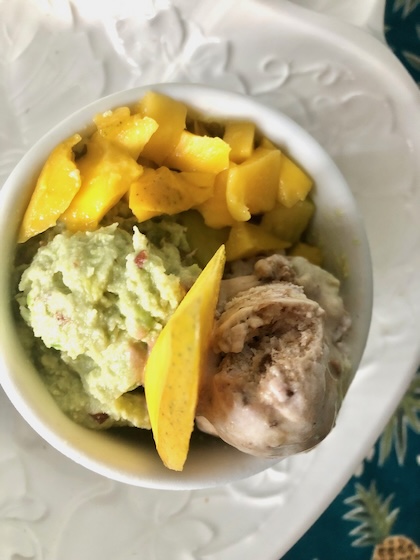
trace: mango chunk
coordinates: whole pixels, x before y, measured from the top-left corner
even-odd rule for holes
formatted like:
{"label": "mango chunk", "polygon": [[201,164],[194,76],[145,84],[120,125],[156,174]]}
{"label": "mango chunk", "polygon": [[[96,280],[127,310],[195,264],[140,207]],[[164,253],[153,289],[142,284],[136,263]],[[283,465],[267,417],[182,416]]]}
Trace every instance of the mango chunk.
{"label": "mango chunk", "polygon": [[283,250],[291,246],[290,242],[282,240],[261,228],[260,226],[246,222],[239,222],[231,228],[228,239],[226,243],[226,260],[229,261],[251,257],[268,252]]}
{"label": "mango chunk", "polygon": [[188,182],[199,187],[207,187],[213,190],[215,181],[215,175],[211,173],[201,172],[191,171],[193,172],[180,172],[179,177],[186,180]]}
{"label": "mango chunk", "polygon": [[245,221],[249,220],[252,214],[259,214],[271,210],[275,205],[278,194],[279,177],[281,164],[281,154],[279,150],[272,150],[258,147],[248,159],[239,165],[230,169],[227,184],[226,198],[229,211],[235,220],[240,221]]}
{"label": "mango chunk", "polygon": [[136,107],[136,112],[145,117],[149,117],[157,122],[158,128],[142,150],[142,156],[160,165],[164,162],[165,158],[174,150],[186,125],[187,109],[186,105],[159,92],[150,91],[145,94]]}
{"label": "mango chunk", "polygon": [[55,225],[61,214],[65,211],[80,188],[81,184],[80,173],[75,162],[75,158],[72,148],[82,140],[80,134],[75,134],[57,146],[50,154],[42,169],[23,219],[18,236],[18,242],[22,243]]}
{"label": "mango chunk", "polygon": [[287,254],[291,256],[300,256],[305,258],[314,265],[321,266],[323,261],[323,257],[321,249],[319,247],[308,244],[307,243],[299,242],[290,249],[288,250]]}
{"label": "mango chunk", "polygon": [[206,225],[202,216],[197,210],[191,210],[180,214],[177,221],[186,227],[186,236],[190,247],[194,254],[195,258],[200,266],[204,268],[221,245],[226,243],[230,228],[214,229]]}
{"label": "mango chunk", "polygon": [[228,208],[226,195],[227,189],[227,184],[229,176],[229,169],[227,169],[218,174],[215,179],[213,196],[201,204],[197,206],[197,210],[201,213],[207,226],[218,229],[233,225],[235,221],[232,216]]}
{"label": "mango chunk", "polygon": [[94,121],[101,136],[114,143],[122,149],[126,149],[133,158],[137,160],[146,143],[148,142],[158,127],[158,123],[153,119],[149,117],[143,117],[139,114],[130,115],[129,109],[127,115],[125,106],[112,111],[108,111],[95,117]]}
{"label": "mango chunk", "polygon": [[94,230],[102,218],[123,196],[128,190],[132,182],[142,174],[143,168],[125,151],[98,135],[89,140],[87,153],[77,161],[81,177],[81,185],[80,189],[65,212],[61,215],[61,219],[69,230],[76,231]]}
{"label": "mango chunk", "polygon": [[223,140],[228,143],[231,148],[230,157],[231,161],[237,163],[241,163],[251,156],[254,148],[255,130],[255,126],[252,122],[230,121],[226,123],[226,125]]}
{"label": "mango chunk", "polygon": [[158,453],[166,467],[178,471],[182,471],[188,454],[190,440],[193,429],[201,376],[206,363],[214,317],[225,260],[225,247],[221,246],[180,304],[158,337],[146,363],[144,384],[147,405],[153,434]]}
{"label": "mango chunk", "polygon": [[229,160],[230,146],[219,137],[199,136],[185,130],[181,134],[179,141],[175,148],[167,157],[164,161],[164,165],[182,171],[198,171],[216,174],[225,169],[229,166]]}
{"label": "mango chunk", "polygon": [[260,147],[268,149],[278,149],[268,138],[264,136],[261,140],[259,144],[259,148]]}
{"label": "mango chunk", "polygon": [[120,125],[130,117],[131,113],[130,109],[125,106],[115,108],[114,110],[109,110],[102,113],[99,113],[94,116],[93,120],[98,130],[104,130],[108,128],[118,127]]}
{"label": "mango chunk", "polygon": [[156,169],[145,168],[143,174],[130,186],[129,201],[129,207],[140,222],[162,214],[173,215],[187,210],[203,202],[213,195],[213,181],[208,183],[206,174],[202,179],[202,184],[195,184],[180,174],[163,166]]}
{"label": "mango chunk", "polygon": [[289,208],[296,204],[299,201],[303,201],[307,196],[313,185],[312,179],[295,163],[289,158],[283,154],[283,159],[281,168],[278,195],[278,200],[285,206]]}
{"label": "mango chunk", "polygon": [[296,204],[289,208],[279,203],[270,211],[263,215],[261,222],[261,227],[271,233],[284,240],[289,241],[293,244],[298,241],[308,226],[315,210],[315,205],[308,197],[305,200],[296,202]]}

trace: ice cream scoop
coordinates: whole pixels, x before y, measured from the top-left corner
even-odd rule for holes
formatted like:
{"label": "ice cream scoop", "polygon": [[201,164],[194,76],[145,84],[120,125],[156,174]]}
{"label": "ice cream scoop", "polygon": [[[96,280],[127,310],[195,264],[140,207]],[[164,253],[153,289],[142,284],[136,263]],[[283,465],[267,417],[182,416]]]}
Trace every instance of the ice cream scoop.
{"label": "ice cream scoop", "polygon": [[[257,456],[285,456],[310,449],[327,436],[333,426],[342,398],[342,386],[349,368],[346,348],[342,340],[351,324],[339,293],[339,282],[330,274],[300,258],[289,259],[279,254],[255,262],[253,274],[227,280],[228,298],[216,323],[213,338],[213,348],[218,357],[217,365],[214,371],[209,373],[203,388],[198,409],[197,424],[201,430],[217,436],[242,451]],[[235,294],[235,285],[239,291]]]}

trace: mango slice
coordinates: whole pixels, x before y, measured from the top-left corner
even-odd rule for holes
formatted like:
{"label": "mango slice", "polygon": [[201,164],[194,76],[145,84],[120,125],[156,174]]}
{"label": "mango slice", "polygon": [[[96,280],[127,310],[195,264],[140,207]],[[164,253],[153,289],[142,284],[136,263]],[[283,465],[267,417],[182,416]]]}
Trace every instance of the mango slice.
{"label": "mango slice", "polygon": [[94,116],[93,120],[97,128],[97,129],[104,130],[108,128],[118,127],[120,125],[130,117],[131,113],[130,109],[125,106],[115,108],[114,110],[109,110],[102,113],[99,113]]}
{"label": "mango slice", "polygon": [[181,134],[179,141],[175,148],[167,157],[164,161],[164,165],[182,171],[198,171],[216,174],[225,169],[229,166],[229,160],[230,146],[219,137],[200,136],[185,130]]}
{"label": "mango slice", "polygon": [[290,242],[284,241],[261,228],[260,226],[246,222],[238,222],[231,228],[228,239],[226,243],[226,260],[229,261],[251,257],[269,252],[283,250],[291,246]]}
{"label": "mango slice", "polygon": [[284,240],[289,241],[293,244],[297,242],[308,226],[315,210],[315,205],[308,197],[303,201],[298,201],[296,204],[289,208],[279,203],[275,207],[274,209],[264,214],[261,221],[261,227],[271,233]]}
{"label": "mango slice", "polygon": [[[139,114],[130,115],[130,110],[124,106],[113,111],[109,111],[95,116],[94,121],[101,136],[111,141],[121,148],[126,150],[136,161],[145,145],[158,128],[158,123],[153,119],[149,117],[143,117]],[[128,110],[128,116],[127,114],[126,109]]]}
{"label": "mango slice", "polygon": [[143,116],[149,117],[156,121],[159,127],[147,143],[142,151],[142,156],[151,160],[160,165],[163,163],[168,154],[174,150],[186,125],[187,109],[186,105],[159,92],[148,91],[138,104],[135,110]]}
{"label": "mango slice", "polygon": [[180,172],[179,177],[199,187],[207,187],[213,190],[215,181],[215,175],[212,173],[203,172],[195,171],[189,172]]}
{"label": "mango slice", "polygon": [[238,221],[245,221],[249,220],[252,214],[259,214],[271,210],[275,205],[278,194],[280,169],[281,163],[281,154],[279,150],[272,150],[258,147],[249,158],[239,165],[230,169],[228,178],[226,196],[228,209],[233,218]]}
{"label": "mango slice", "polygon": [[[133,213],[140,222],[164,214],[173,215],[187,210],[203,202],[212,196],[214,177],[209,182],[208,175],[195,175],[188,180],[181,174],[162,166],[157,169],[145,168],[143,174],[130,186],[129,201],[129,206]],[[198,184],[200,177],[202,185]]]}
{"label": "mango slice", "polygon": [[296,204],[299,201],[303,201],[307,196],[313,185],[312,179],[295,163],[289,158],[283,154],[283,159],[281,168],[278,195],[278,200],[285,206],[289,208]]}
{"label": "mango slice", "polygon": [[80,189],[65,212],[61,215],[61,219],[70,231],[83,231],[95,229],[102,218],[122,197],[128,190],[132,182],[142,174],[143,168],[125,151],[98,135],[90,139],[87,153],[77,161],[80,172],[82,184]]}
{"label": "mango slice", "polygon": [[259,148],[260,147],[268,149],[278,149],[273,142],[266,137],[264,136],[261,140],[259,144]]}
{"label": "mango slice", "polygon": [[182,471],[188,454],[190,440],[193,429],[201,375],[206,361],[213,321],[225,260],[225,247],[221,246],[196,281],[165,326],[152,349],[146,364],[144,386],[149,416],[157,450],[163,462],[167,468],[178,471]]}
{"label": "mango slice", "polygon": [[228,143],[231,148],[230,157],[231,161],[237,163],[241,163],[251,156],[254,148],[255,130],[255,126],[252,122],[230,121],[226,123],[223,140]]}
{"label": "mango slice", "polygon": [[80,134],[75,134],[60,144],[52,151],[42,169],[23,219],[18,236],[18,242],[22,243],[34,236],[54,226],[61,214],[65,211],[80,188],[81,184],[80,173],[75,163],[75,158],[72,148],[82,140]]}
{"label": "mango slice", "polygon": [[233,225],[235,221],[229,211],[226,195],[227,189],[227,184],[229,177],[229,169],[226,169],[218,174],[215,179],[213,196],[197,207],[197,209],[202,215],[207,226],[218,229]]}

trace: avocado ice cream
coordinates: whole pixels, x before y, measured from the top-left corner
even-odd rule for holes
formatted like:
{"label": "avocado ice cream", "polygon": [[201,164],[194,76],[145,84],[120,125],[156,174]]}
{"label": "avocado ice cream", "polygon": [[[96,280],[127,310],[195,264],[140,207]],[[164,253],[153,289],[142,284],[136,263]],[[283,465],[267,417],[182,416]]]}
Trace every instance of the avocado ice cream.
{"label": "avocado ice cream", "polygon": [[92,428],[108,428],[115,425],[127,425],[150,429],[143,388],[143,369],[149,351],[159,333],[189,288],[200,273],[200,268],[192,262],[183,227],[168,217],[135,225],[122,219],[91,232],[50,232],[31,242],[33,257],[17,267],[20,277],[17,300],[24,323],[20,328],[27,331],[26,345],[49,390],[58,404],[73,420]]}

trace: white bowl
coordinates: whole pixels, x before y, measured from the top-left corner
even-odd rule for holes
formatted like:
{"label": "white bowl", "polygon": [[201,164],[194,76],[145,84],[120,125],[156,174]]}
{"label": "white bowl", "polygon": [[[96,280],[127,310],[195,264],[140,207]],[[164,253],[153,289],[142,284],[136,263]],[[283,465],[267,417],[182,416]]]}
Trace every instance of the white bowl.
{"label": "white bowl", "polygon": [[17,232],[32,191],[35,180],[47,156],[57,144],[74,133],[90,130],[94,114],[123,105],[132,105],[151,89],[160,91],[184,102],[201,113],[217,118],[242,118],[255,122],[259,130],[287,152],[306,169],[316,182],[313,197],[317,209],[313,224],[313,234],[322,246],[328,248],[325,266],[342,280],[342,296],[353,320],[349,341],[354,375],[362,356],[369,329],[372,305],[372,277],[370,255],[364,227],[350,190],[334,163],[312,137],[286,116],[266,107],[250,97],[198,85],[184,84],[159,84],[122,91],[101,99],[76,112],[55,127],[33,146],[12,172],[0,193],[0,237],[2,241],[3,261],[0,270],[0,342],[2,374],[1,383],[10,400],[26,421],[52,446],[78,463],[104,476],[136,486],[170,489],[189,489],[215,486],[246,477],[266,469],[279,459],[260,459],[242,453],[212,437],[194,437],[185,468],[181,473],[170,471],[162,465],[151,438],[140,430],[133,430],[132,437],[126,438],[107,432],[91,431],[76,424],[62,413],[47,390],[32,364],[24,352],[18,338],[11,310],[11,273],[16,245]]}

